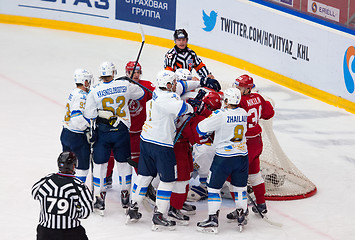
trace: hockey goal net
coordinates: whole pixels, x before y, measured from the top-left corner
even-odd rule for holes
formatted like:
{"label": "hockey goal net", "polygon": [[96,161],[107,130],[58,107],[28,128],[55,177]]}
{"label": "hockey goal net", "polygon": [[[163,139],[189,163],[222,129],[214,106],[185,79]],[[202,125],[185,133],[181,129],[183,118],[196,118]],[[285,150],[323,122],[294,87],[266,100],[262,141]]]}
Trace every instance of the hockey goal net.
{"label": "hockey goal net", "polygon": [[293,164],[283,151],[273,131],[272,123],[272,119],[268,120],[260,120],[260,124],[263,129],[262,133],[263,145],[263,152],[260,158],[262,178],[264,178],[266,190],[265,198],[268,200],[273,200],[277,201],[284,200],[292,200],[306,198],[314,195],[317,190],[316,186]]}

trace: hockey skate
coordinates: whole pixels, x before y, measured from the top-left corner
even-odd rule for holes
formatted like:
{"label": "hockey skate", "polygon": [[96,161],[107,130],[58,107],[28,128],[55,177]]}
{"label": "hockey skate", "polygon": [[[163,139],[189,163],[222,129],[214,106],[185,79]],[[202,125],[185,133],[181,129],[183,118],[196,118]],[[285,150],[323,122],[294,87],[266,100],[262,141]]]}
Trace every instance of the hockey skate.
{"label": "hockey skate", "polygon": [[241,231],[242,233],[243,228],[247,223],[247,217],[248,209],[244,214],[244,210],[240,208],[241,209],[236,209],[237,220],[240,233]]}
{"label": "hockey skate", "polygon": [[219,209],[216,214],[209,215],[208,219],[202,222],[198,222],[197,225],[197,231],[208,233],[213,233],[217,234],[218,232],[218,221]]}
{"label": "hockey skate", "polygon": [[130,205],[127,211],[127,219],[126,224],[133,223],[137,222],[142,216],[143,215],[139,212],[138,211],[138,204],[135,202],[133,202],[131,201]]}
{"label": "hockey skate", "polygon": [[184,202],[182,210],[184,214],[189,215],[195,215],[196,213],[196,206],[194,205],[189,204],[185,203]]}
{"label": "hockey skate", "polygon": [[130,195],[128,191],[129,190],[122,190],[121,193],[121,200],[122,208],[127,209],[129,206],[129,199]]}
{"label": "hockey skate", "polygon": [[104,216],[105,204],[105,200],[106,192],[102,192],[101,191],[100,196],[96,196],[96,200],[94,204],[94,212],[98,213],[100,216]]}
{"label": "hockey skate", "polygon": [[175,230],[176,222],[174,221],[167,220],[163,215],[162,213],[155,210],[154,213],[152,220],[153,225],[152,227],[152,231],[171,230],[169,231]]}
{"label": "hockey skate", "polygon": [[[237,211],[238,210],[234,210],[234,211],[229,213],[226,215],[227,221],[227,222],[231,223],[229,222],[236,222],[238,218]],[[245,212],[245,216],[247,219],[248,214],[249,216],[249,211],[247,207],[247,210]]]}
{"label": "hockey skate", "polygon": [[175,208],[171,206],[170,207],[168,213],[168,219],[171,220],[175,221],[177,224],[185,226],[189,224],[189,216],[184,215],[180,210]]}
{"label": "hockey skate", "polygon": [[267,212],[267,210],[266,203],[261,203],[263,204],[257,204],[255,208],[255,206],[252,207],[252,211],[257,214],[259,214],[259,212],[263,214],[266,214]]}

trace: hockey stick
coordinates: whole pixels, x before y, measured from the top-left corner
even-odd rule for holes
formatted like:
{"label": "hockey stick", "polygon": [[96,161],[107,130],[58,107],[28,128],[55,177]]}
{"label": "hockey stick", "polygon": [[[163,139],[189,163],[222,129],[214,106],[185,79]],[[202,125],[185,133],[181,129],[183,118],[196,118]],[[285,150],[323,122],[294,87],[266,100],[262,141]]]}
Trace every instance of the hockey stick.
{"label": "hockey stick", "polygon": [[138,82],[135,81],[129,77],[126,76],[120,77],[114,80],[126,80],[132,83],[137,85],[143,89],[151,93],[153,93],[153,91],[152,91]]}
{"label": "hockey stick", "polygon": [[128,80],[130,82],[139,86],[143,89],[151,93],[152,93],[152,91],[138,82],[134,80],[133,81],[133,76],[135,72],[138,62],[140,58],[141,53],[145,42],[145,36],[142,28],[140,24],[138,23],[139,28],[140,28],[142,39],[141,45],[136,59],[135,64],[130,77],[121,77],[115,80]]}
{"label": "hockey stick", "polygon": [[145,38],[143,30],[139,22],[138,25],[140,29],[142,38],[141,46],[139,52],[137,56],[137,59],[136,59],[134,67],[132,72],[130,78],[133,79],[133,76],[136,69],[136,67],[138,63],[143,47],[145,42]]}
{"label": "hockey stick", "polygon": [[[94,143],[90,142],[90,156],[91,172],[91,187],[93,203],[94,203],[95,199],[94,201],[94,179],[93,170],[94,166],[93,153],[93,144]],[[94,121],[92,118],[90,121],[90,135],[92,138],[93,134]]]}
{"label": "hockey stick", "polygon": [[280,223],[274,222],[270,220],[264,215],[261,212],[257,207],[256,203],[255,202],[250,196],[251,195],[247,194],[248,198],[253,205],[256,209],[261,218],[265,221],[271,225],[279,227],[280,227],[284,226]]}
{"label": "hockey stick", "polygon": [[186,126],[187,124],[191,119],[191,118],[195,116],[195,113],[191,114],[193,115],[189,115],[189,116],[185,121],[180,130],[175,137],[173,144],[174,146],[175,144],[178,140],[180,137],[182,133],[182,132]]}

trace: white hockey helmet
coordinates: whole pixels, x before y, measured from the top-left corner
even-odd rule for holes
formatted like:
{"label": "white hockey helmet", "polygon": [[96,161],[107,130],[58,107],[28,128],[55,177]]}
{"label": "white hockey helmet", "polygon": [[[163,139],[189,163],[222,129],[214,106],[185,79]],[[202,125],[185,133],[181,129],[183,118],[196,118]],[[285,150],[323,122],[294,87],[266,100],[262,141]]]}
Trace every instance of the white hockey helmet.
{"label": "white hockey helmet", "polygon": [[224,99],[227,100],[227,104],[239,105],[241,98],[241,93],[239,89],[235,88],[229,88],[224,91]]}
{"label": "white hockey helmet", "polygon": [[76,69],[74,72],[74,82],[77,84],[83,84],[84,86],[85,81],[89,81],[87,82],[91,83],[93,76],[88,70],[84,69]]}
{"label": "white hockey helmet", "polygon": [[184,69],[180,68],[181,69],[177,69],[175,72],[175,73],[177,76],[177,80],[192,80],[192,76],[191,72],[187,69]]}
{"label": "white hockey helmet", "polygon": [[117,71],[115,65],[111,62],[103,62],[100,66],[99,72],[100,76],[100,77],[109,76],[113,76],[117,74]]}
{"label": "white hockey helmet", "polygon": [[167,88],[167,84],[170,83],[170,84],[174,84],[174,80],[177,78],[175,73],[171,71],[167,70],[161,70],[157,75],[156,79],[158,87],[162,87]]}

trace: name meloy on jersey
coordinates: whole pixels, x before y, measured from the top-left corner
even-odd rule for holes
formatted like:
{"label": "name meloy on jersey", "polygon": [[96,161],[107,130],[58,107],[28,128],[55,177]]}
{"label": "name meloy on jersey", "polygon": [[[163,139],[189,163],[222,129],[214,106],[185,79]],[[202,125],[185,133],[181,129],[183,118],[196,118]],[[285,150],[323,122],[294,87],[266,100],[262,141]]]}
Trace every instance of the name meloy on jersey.
{"label": "name meloy on jersey", "polygon": [[123,93],[127,91],[127,87],[125,86],[120,86],[118,87],[113,87],[106,89],[98,91],[97,94],[99,98],[102,97],[113,94],[119,93]]}

